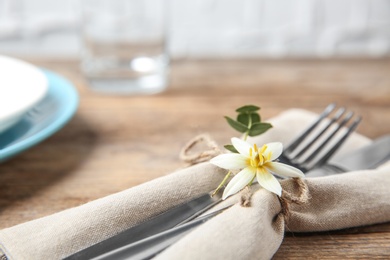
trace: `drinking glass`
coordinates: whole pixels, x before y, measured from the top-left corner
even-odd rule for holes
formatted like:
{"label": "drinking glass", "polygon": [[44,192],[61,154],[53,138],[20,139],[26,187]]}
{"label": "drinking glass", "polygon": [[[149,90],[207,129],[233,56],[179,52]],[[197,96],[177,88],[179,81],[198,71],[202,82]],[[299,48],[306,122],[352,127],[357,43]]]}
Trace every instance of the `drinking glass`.
{"label": "drinking glass", "polygon": [[91,88],[97,91],[115,94],[149,94],[161,92],[168,86],[169,55],[166,50],[166,9],[165,0],[81,0],[82,14],[82,33],[83,47],[81,69],[88,80]]}

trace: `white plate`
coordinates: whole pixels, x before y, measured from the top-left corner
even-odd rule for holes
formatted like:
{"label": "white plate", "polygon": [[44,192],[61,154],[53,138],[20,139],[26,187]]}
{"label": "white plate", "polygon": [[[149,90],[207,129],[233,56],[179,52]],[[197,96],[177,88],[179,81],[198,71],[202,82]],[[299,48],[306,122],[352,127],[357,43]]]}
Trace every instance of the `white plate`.
{"label": "white plate", "polygon": [[76,88],[66,79],[59,75],[47,70],[43,70],[48,81],[48,92],[40,102],[23,115],[21,119],[12,127],[0,134],[0,163],[20,153],[41,142],[58,131],[72,118],[76,111],[78,106],[78,94]]}
{"label": "white plate", "polygon": [[26,112],[40,101],[46,95],[48,88],[48,82],[43,72],[35,66],[20,60],[4,56],[0,56],[0,133],[17,123]]}

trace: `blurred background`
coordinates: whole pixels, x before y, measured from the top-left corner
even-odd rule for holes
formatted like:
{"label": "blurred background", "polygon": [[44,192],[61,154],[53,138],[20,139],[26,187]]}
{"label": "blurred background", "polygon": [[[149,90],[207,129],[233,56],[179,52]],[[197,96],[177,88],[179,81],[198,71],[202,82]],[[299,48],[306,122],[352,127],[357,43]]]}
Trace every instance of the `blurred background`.
{"label": "blurred background", "polygon": [[[316,0],[195,0],[191,1],[171,0],[167,2],[167,48],[172,58],[257,58],[261,57],[274,58],[299,57],[381,57],[390,55],[390,0],[340,0],[336,1]],[[81,22],[79,0],[0,0],[0,54],[28,57],[75,58],[79,56],[81,47],[79,30]]]}

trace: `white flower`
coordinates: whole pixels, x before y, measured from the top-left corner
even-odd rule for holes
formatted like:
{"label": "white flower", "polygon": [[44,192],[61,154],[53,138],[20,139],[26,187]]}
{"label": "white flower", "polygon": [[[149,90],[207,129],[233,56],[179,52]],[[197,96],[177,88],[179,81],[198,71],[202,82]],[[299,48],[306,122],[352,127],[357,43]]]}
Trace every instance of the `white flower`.
{"label": "white flower", "polygon": [[259,184],[264,188],[280,196],[281,196],[282,190],[280,183],[272,174],[275,174],[282,177],[304,177],[304,174],[297,168],[278,162],[274,162],[281,154],[284,146],[278,142],[269,143],[264,145],[259,149],[256,144],[252,145],[238,138],[232,138],[231,140],[233,145],[239,153],[235,153],[223,154],[211,159],[211,163],[222,168],[230,170],[237,170],[241,169],[241,171],[231,179],[224,191],[222,198],[225,199],[229,196],[236,193],[252,182],[256,176]]}

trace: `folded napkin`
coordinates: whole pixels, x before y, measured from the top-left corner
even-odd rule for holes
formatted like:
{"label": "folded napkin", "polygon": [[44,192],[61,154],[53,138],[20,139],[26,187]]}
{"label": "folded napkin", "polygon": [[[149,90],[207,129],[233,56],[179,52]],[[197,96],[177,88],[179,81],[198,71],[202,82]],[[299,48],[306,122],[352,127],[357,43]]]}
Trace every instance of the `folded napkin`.
{"label": "folded napkin", "polygon": [[[282,181],[282,186],[292,198],[288,201],[279,200],[277,196],[263,189],[254,189],[248,207],[243,207],[238,203],[193,231],[171,247],[155,257],[155,259],[270,259],[277,250],[282,242],[285,230],[297,232],[332,230],[390,221],[390,189],[390,165],[375,170],[354,172],[332,176],[315,178],[308,178],[304,180],[306,200],[299,204],[294,198],[302,197],[302,188],[297,180],[291,179]],[[201,163],[107,197],[39,219],[8,228],[0,231],[0,250],[9,259],[59,259],[65,257],[103,240],[187,200],[215,189],[227,172],[208,163]],[[262,136],[249,140],[260,144],[275,141],[288,142],[313,121],[317,115],[303,110],[289,110],[269,120],[275,127]],[[339,155],[368,144],[370,140],[356,133],[351,137],[339,151]],[[241,193],[227,200],[238,201]]]}

